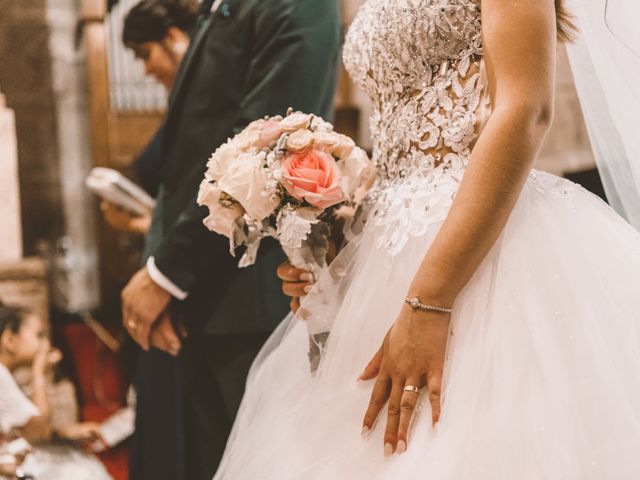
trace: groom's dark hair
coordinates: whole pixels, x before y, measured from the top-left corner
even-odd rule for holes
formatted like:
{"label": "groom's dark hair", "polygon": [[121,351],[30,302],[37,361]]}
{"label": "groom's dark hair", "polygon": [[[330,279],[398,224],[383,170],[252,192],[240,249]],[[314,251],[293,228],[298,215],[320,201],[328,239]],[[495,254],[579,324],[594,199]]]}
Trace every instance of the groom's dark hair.
{"label": "groom's dark hair", "polygon": [[131,9],[124,20],[123,41],[125,45],[132,46],[147,42],[161,42],[165,37],[170,27],[175,27],[189,34],[195,28],[198,12],[197,3],[193,0],[143,0]]}

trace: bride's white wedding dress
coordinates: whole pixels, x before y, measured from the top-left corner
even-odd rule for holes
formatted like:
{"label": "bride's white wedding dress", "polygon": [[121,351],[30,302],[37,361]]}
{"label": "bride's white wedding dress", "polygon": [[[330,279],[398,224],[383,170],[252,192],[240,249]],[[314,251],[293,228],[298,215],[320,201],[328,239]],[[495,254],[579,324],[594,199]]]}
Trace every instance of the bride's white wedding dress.
{"label": "bride's white wedding dress", "polygon": [[384,413],[375,431],[367,439],[361,439],[361,422],[370,394],[372,383],[356,383],[356,378],[379,346],[401,308],[411,280],[448,211],[478,135],[491,107],[487,100],[482,60],[480,0],[367,0],[348,34],[344,55],[347,69],[375,102],[372,123],[379,180],[371,196],[364,230],[345,248],[303,303],[315,325],[331,325],[331,332],[319,370],[311,376],[307,356],[307,325],[296,318],[281,327],[256,362],[217,480],[407,479],[452,480],[636,480],[640,473],[640,235],[599,199],[571,182],[533,170],[503,233],[454,305],[443,389],[442,417],[435,431],[431,427],[430,405],[423,396],[406,454],[383,458]]}

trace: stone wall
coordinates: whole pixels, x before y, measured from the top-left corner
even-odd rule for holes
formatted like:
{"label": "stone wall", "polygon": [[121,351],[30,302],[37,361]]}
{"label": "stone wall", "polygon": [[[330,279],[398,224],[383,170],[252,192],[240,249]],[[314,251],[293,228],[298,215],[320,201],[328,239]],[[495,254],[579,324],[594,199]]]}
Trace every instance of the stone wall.
{"label": "stone wall", "polygon": [[3,232],[3,239],[0,243],[0,262],[11,261],[16,261],[22,258],[22,232],[20,214],[18,169],[17,150],[15,130],[15,119],[13,111],[5,106],[4,96],[0,91],[0,186],[0,228]]}
{"label": "stone wall", "polygon": [[536,168],[559,175],[596,168],[595,161],[589,141],[571,71],[564,47],[560,47],[558,51],[558,65],[556,79],[555,105],[554,120],[545,140],[543,149],[536,162]]}
{"label": "stone wall", "polygon": [[57,152],[56,126],[49,47],[49,33],[46,20],[44,0],[0,0],[0,88],[6,96],[7,105],[15,111],[18,148],[25,255],[34,255],[39,238],[54,242],[63,232],[63,221]]}
{"label": "stone wall", "polygon": [[43,319],[48,320],[49,316],[49,299],[47,285],[46,270],[45,263],[41,260],[37,258],[29,258],[16,262],[0,264],[0,300],[8,304],[20,306],[28,309],[40,315]]}
{"label": "stone wall", "polygon": [[97,252],[95,234],[95,203],[83,183],[91,164],[89,138],[86,73],[82,42],[76,45],[75,36],[80,0],[0,0],[0,88],[6,96],[7,105],[15,111],[19,163],[24,253],[28,256],[46,251],[65,254],[54,266],[65,271],[55,272],[56,284],[52,292],[57,305],[74,311],[95,307],[98,301]]}

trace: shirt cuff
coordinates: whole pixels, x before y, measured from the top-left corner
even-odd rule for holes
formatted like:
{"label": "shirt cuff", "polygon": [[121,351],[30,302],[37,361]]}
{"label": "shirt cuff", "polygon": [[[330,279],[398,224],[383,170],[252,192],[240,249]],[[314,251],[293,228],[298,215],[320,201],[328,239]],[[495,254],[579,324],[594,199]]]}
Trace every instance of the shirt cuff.
{"label": "shirt cuff", "polygon": [[146,263],[146,268],[149,275],[154,282],[178,300],[182,300],[187,299],[188,293],[177,286],[159,270],[155,263],[154,257],[149,257]]}

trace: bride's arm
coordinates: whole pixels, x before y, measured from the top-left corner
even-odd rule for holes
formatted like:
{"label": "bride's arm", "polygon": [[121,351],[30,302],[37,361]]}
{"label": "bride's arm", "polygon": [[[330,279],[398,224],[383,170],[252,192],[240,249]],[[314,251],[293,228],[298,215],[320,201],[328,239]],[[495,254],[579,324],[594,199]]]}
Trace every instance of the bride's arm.
{"label": "bride's arm", "polygon": [[552,116],[556,46],[555,12],[553,0],[482,0],[483,41],[490,91],[495,107],[473,151],[470,162],[447,219],[425,257],[408,293],[434,305],[451,306],[458,294],[474,273],[497,239],[507,221],[529,172],[533,161],[540,149]]}
{"label": "bride's arm", "polygon": [[[474,149],[466,172],[447,218],[422,263],[407,295],[432,305],[449,307],[488,253],[504,227],[519,195],[551,121],[555,64],[556,31],[554,0],[482,0],[482,16],[485,59],[494,109]],[[408,386],[422,388],[426,383],[434,423],[439,419],[442,376],[448,333],[449,316],[441,313],[414,310],[405,304],[398,318],[386,336],[381,347],[361,376],[362,380],[376,379],[363,423],[363,435],[371,430],[379,413],[388,401],[388,415],[384,441],[384,455],[404,452],[407,447],[408,431],[418,397]]]}

